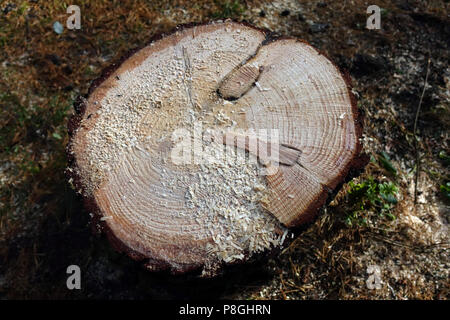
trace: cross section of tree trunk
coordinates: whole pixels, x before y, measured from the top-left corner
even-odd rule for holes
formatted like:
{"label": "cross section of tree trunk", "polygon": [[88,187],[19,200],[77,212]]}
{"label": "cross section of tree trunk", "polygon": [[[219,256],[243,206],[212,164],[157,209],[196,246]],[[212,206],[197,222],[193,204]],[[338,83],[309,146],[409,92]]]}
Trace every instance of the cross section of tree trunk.
{"label": "cross section of tree trunk", "polygon": [[245,24],[228,21],[178,28],[174,33],[158,39],[127,57],[119,64],[108,69],[92,86],[87,97],[78,100],[75,113],[69,125],[70,141],[68,146],[70,179],[85,199],[87,207],[96,218],[99,226],[105,230],[115,247],[142,261],[152,270],[168,269],[175,274],[199,269],[206,276],[215,274],[224,265],[245,261],[256,255],[282,246],[289,234],[289,229],[310,220],[324,204],[327,196],[341,184],[351,169],[358,166],[362,125],[346,78],[329,59],[303,41],[290,38],[273,38],[266,32]]}

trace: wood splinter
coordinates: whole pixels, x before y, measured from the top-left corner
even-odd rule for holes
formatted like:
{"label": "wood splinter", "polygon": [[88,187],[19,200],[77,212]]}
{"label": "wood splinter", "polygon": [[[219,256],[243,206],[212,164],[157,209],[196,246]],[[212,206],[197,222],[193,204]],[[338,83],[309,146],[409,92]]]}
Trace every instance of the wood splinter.
{"label": "wood splinter", "polygon": [[227,100],[237,100],[250,90],[255,84],[264,68],[263,66],[259,66],[254,63],[248,63],[240,66],[229,74],[225,76],[220,85],[217,91],[221,97]]}
{"label": "wood splinter", "polygon": [[260,138],[254,135],[245,135],[228,132],[222,135],[222,141],[224,145],[240,148],[256,157],[262,165],[266,165],[270,163],[277,165],[279,164],[288,166],[292,166],[298,161],[301,151],[291,146],[277,142],[268,141]]}

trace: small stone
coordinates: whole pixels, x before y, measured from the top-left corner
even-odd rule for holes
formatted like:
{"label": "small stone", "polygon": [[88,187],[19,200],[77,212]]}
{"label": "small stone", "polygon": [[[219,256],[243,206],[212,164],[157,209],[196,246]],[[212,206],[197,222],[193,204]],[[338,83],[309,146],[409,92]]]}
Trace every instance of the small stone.
{"label": "small stone", "polygon": [[58,34],[62,34],[63,33],[63,29],[64,29],[62,24],[58,21],[53,24],[53,28],[54,32]]}

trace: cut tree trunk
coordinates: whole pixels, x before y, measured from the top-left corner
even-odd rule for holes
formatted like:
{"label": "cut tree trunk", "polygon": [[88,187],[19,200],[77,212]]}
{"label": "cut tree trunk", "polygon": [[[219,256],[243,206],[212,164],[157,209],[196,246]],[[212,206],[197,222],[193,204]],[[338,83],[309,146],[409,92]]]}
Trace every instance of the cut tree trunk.
{"label": "cut tree trunk", "polygon": [[178,28],[174,33],[155,40],[109,69],[92,85],[88,96],[79,100],[69,127],[71,139],[68,147],[70,180],[85,199],[87,206],[116,248],[145,263],[150,270],[168,269],[174,273],[198,270],[205,276],[213,275],[224,265],[245,261],[258,254],[281,247],[290,234],[289,229],[311,220],[330,194],[340,186],[350,170],[360,166],[362,124],[347,79],[330,60],[305,42],[290,38],[272,38],[268,33],[245,24],[219,21],[214,23]]}

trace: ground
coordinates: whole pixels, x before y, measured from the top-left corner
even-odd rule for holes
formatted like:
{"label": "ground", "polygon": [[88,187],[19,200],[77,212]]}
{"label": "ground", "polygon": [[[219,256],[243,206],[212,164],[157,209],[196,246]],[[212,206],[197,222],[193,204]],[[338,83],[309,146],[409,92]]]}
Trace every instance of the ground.
{"label": "ground", "polygon": [[[2,1],[0,6],[0,299],[94,299],[191,298],[272,299],[449,299],[449,221],[450,189],[449,162],[450,86],[449,51],[450,27],[447,1],[292,1],[142,1],[73,1],[81,7],[81,30],[67,30],[67,5],[59,1]],[[65,180],[67,132],[66,125],[75,97],[86,93],[91,81],[101,74],[101,70],[134,48],[145,45],[153,35],[169,31],[179,24],[225,18],[246,21],[279,34],[303,38],[325,53],[341,68],[349,71],[360,111],[365,114],[364,149],[371,160],[361,175],[345,184],[332,202],[322,209],[316,221],[296,231],[297,237],[283,251],[250,264],[227,269],[223,276],[213,279],[198,279],[149,273],[127,257],[113,251],[105,237],[91,232],[88,213],[84,211],[80,200]],[[82,271],[82,290],[68,290],[66,268],[72,264],[79,265]],[[376,3],[381,9],[381,30],[366,29],[367,7]],[[58,21],[63,27],[62,34],[54,24]]]}

